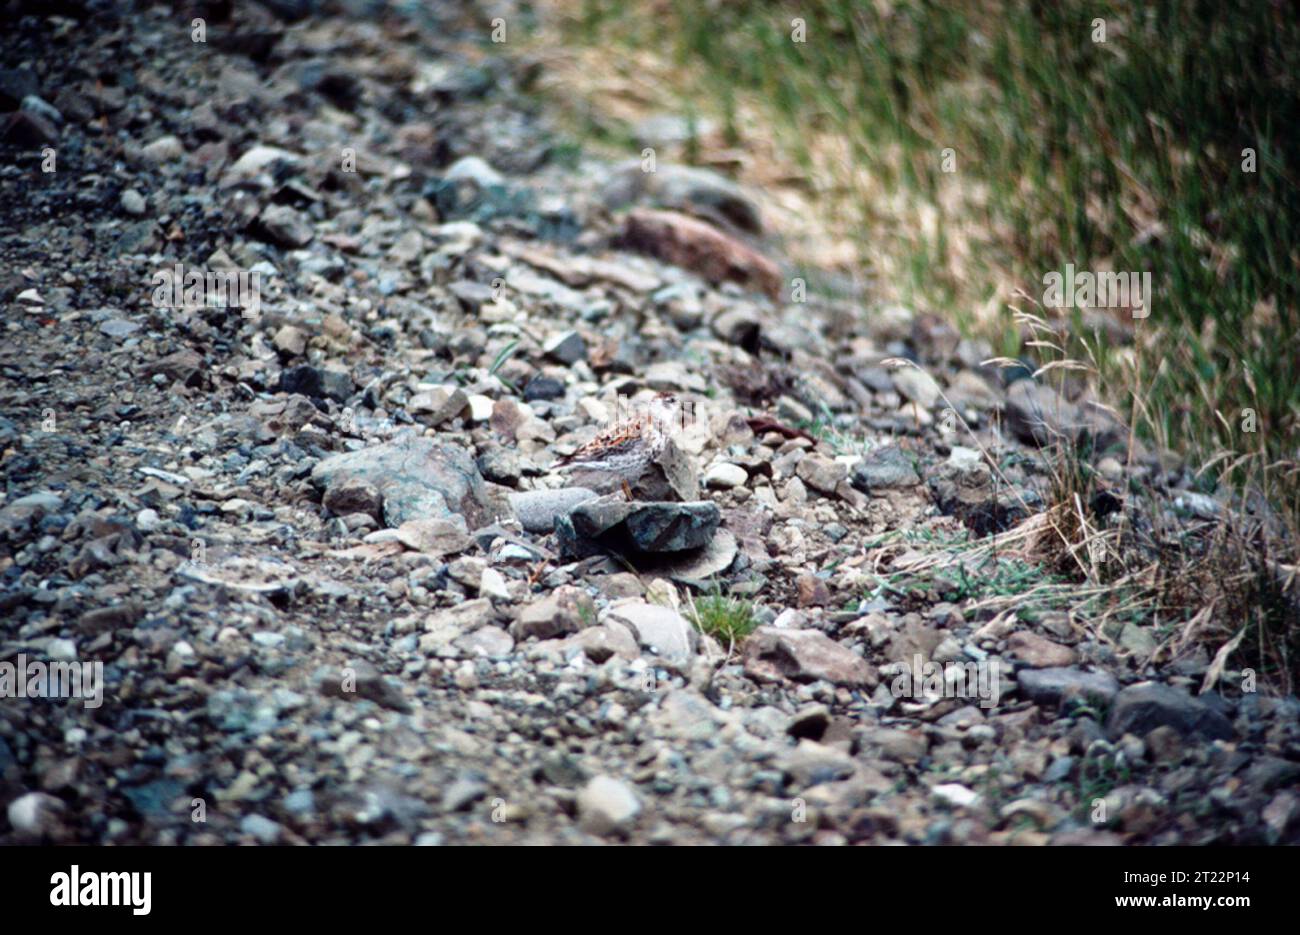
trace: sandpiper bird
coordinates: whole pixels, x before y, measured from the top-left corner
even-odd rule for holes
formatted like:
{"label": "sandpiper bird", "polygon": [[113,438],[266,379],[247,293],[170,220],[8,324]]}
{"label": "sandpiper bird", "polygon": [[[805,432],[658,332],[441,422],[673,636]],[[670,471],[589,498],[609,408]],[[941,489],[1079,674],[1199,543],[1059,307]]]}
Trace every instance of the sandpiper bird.
{"label": "sandpiper bird", "polygon": [[658,393],[645,408],[628,417],[618,419],[573,453],[558,460],[556,468],[567,472],[588,471],[609,475],[619,481],[626,496],[632,500],[630,485],[636,482],[665,449],[673,426],[680,417],[677,397],[670,393]]}

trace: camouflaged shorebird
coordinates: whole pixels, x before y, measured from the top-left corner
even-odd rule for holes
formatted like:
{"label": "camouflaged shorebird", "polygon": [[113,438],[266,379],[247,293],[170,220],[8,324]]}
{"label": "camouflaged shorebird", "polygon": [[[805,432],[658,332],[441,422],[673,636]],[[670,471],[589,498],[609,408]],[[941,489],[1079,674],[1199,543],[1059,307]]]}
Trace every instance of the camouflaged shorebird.
{"label": "camouflaged shorebird", "polygon": [[610,475],[620,483],[625,494],[631,499],[630,485],[636,482],[663,452],[668,443],[671,429],[680,417],[677,396],[669,393],[658,393],[643,410],[626,419],[620,419],[603,430],[572,454],[558,460],[557,469],[567,472],[588,471]]}

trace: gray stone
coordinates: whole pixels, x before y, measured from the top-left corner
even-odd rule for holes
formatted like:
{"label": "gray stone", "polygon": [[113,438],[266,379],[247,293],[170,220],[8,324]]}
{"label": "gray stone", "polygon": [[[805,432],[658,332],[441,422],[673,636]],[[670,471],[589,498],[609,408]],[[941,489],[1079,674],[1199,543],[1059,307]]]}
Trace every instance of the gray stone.
{"label": "gray stone", "polygon": [[848,477],[849,470],[846,465],[815,453],[809,454],[800,461],[796,469],[797,476],[815,490],[827,495],[834,495],[839,484]]}
{"label": "gray stone", "polygon": [[1020,691],[1029,699],[1042,706],[1055,707],[1068,698],[1081,698],[1094,705],[1103,706],[1108,705],[1119,690],[1118,682],[1110,674],[1103,672],[1088,672],[1075,668],[1021,669],[1016,675]]}
{"label": "gray stone", "polygon": [[904,398],[927,410],[931,409],[940,398],[940,389],[934,378],[924,371],[911,366],[903,366],[892,373],[892,384]]}
{"label": "gray stone", "polygon": [[915,763],[924,757],[928,751],[929,742],[923,730],[910,730],[886,727],[874,727],[866,730],[863,736],[863,745],[867,748],[878,752],[881,757],[905,763]]}
{"label": "gray stone", "polygon": [[[485,479],[491,482],[513,487],[517,486],[522,476],[522,469],[518,455],[513,449],[502,447],[493,447],[481,452],[476,459],[476,465]],[[553,516],[551,522],[553,529]]]}
{"label": "gray stone", "polygon": [[490,285],[470,280],[458,280],[450,283],[447,288],[462,304],[469,312],[476,312],[482,305],[492,302],[495,297],[494,291]]}
{"label": "gray stone", "polygon": [[546,534],[554,531],[557,517],[566,515],[579,504],[597,499],[598,495],[589,488],[579,487],[563,488],[531,491],[509,494],[507,500],[524,529],[529,532]]}
{"label": "gray stone", "polygon": [[1127,733],[1142,736],[1159,726],[1170,726],[1185,736],[1197,736],[1209,739],[1229,739],[1234,736],[1234,730],[1228,718],[1204,702],[1181,689],[1155,682],[1145,682],[1125,688],[1116,695],[1106,724],[1107,734],[1114,739]]}
{"label": "gray stone", "polygon": [[277,330],[271,341],[278,350],[290,356],[302,356],[306,350],[308,339],[307,333],[302,329],[294,325],[286,324]]}
{"label": "gray stone", "polygon": [[323,497],[323,505],[336,516],[344,516],[355,513],[363,513],[378,519],[381,515],[383,499],[378,489],[368,481],[353,477],[347,477],[327,488]]}
{"label": "gray stone", "polygon": [[139,192],[134,189],[127,189],[122,194],[120,201],[121,207],[127,213],[134,216],[140,216],[144,214],[147,209],[147,203],[144,197]]}
{"label": "gray stone", "polygon": [[491,789],[485,777],[476,770],[459,775],[451,784],[444,788],[441,805],[444,812],[456,812],[466,810],[475,802],[485,797]]}
{"label": "gray stone", "polygon": [[446,181],[454,182],[469,181],[481,188],[498,185],[504,182],[503,176],[493,168],[482,157],[470,155],[461,158],[451,165],[443,176]]}
{"label": "gray stone", "polygon": [[854,466],[852,473],[852,485],[865,492],[915,486],[921,482],[910,456],[897,446],[889,445],[872,451],[860,462]]}
{"label": "gray stone", "polygon": [[1127,429],[1100,406],[1085,400],[1074,404],[1051,387],[1027,379],[1015,381],[1008,389],[1005,412],[1007,428],[1023,442],[1039,445],[1050,445],[1064,438],[1078,441],[1090,437],[1096,450],[1103,450],[1127,438]]}
{"label": "gray stone", "polygon": [[676,552],[705,546],[712,538],[720,522],[720,511],[712,501],[699,501],[692,503],[653,503],[639,505],[623,522],[637,548],[649,552]]}
{"label": "gray stone", "polygon": [[604,546],[622,552],[665,553],[680,552],[705,546],[712,540],[720,521],[720,510],[712,501],[642,503],[599,500],[578,505],[567,515],[560,518],[556,525],[561,551],[564,556],[579,557],[599,553]]}
{"label": "gray stone", "polygon": [[157,164],[176,161],[184,155],[185,151],[182,142],[174,135],[165,135],[144,146],[140,152],[144,159],[150,163]]}
{"label": "gray stone", "polygon": [[689,455],[670,439],[649,470],[632,486],[634,493],[639,499],[648,500],[660,499],[687,502],[698,500],[700,495],[698,470]]}
{"label": "gray stone", "polygon": [[13,830],[22,836],[36,837],[57,833],[62,827],[65,808],[63,801],[51,795],[41,792],[31,792],[20,796],[9,803],[7,810],[8,821]]}
{"label": "gray stone", "polygon": [[739,465],[728,463],[718,463],[710,467],[704,477],[704,486],[714,489],[731,489],[745,484],[748,479],[748,475],[745,469]]}
{"label": "gray stone", "polygon": [[311,472],[311,479],[318,487],[327,488],[347,478],[366,480],[379,490],[384,500],[384,521],[394,528],[409,520],[461,516],[469,528],[479,528],[491,519],[484,483],[473,461],[462,447],[407,433],[380,445],[358,451],[335,454],[320,461]]}
{"label": "gray stone", "polygon": [[476,630],[454,641],[455,647],[470,656],[482,656],[493,659],[508,657],[514,648],[514,640],[507,631],[495,626],[487,626]]}
{"label": "gray stone", "polygon": [[1150,629],[1139,625],[1130,621],[1125,623],[1120,633],[1118,641],[1122,649],[1129,653],[1144,659],[1149,658],[1155,651],[1158,644]]}
{"label": "gray stone", "polygon": [[748,306],[727,309],[713,318],[710,323],[710,328],[716,336],[730,344],[757,350],[761,323],[756,311]]}
{"label": "gray stone", "polygon": [[804,682],[822,680],[853,688],[872,688],[878,683],[878,676],[874,668],[864,659],[817,630],[760,627],[744,641],[745,674],[759,681],[780,681],[786,679]]}
{"label": "gray stone", "polygon": [[946,463],[955,473],[962,475],[978,471],[984,463],[984,456],[978,450],[960,446],[953,446]]}
{"label": "gray stone", "polygon": [[637,201],[645,201],[665,207],[684,211],[752,233],[759,233],[762,229],[761,216],[755,203],[739,186],[712,170],[662,163],[651,173],[644,172],[639,159],[617,166],[601,194],[602,200],[611,208],[624,207]]}
{"label": "gray stone", "polygon": [[280,824],[259,814],[251,814],[243,817],[240,822],[241,833],[255,838],[261,845],[273,845],[278,843],[283,833],[283,829]]}
{"label": "gray stone", "polygon": [[440,557],[465,551],[471,547],[473,540],[463,529],[458,517],[408,520],[400,525],[396,532],[396,539],[415,551]]}
{"label": "gray stone", "polygon": [[563,586],[523,608],[510,628],[510,634],[519,641],[532,637],[539,639],[549,639],[574,633],[595,623],[595,609],[590,597],[581,589],[571,586]]}
{"label": "gray stone", "polygon": [[706,546],[674,556],[668,560],[656,563],[654,572],[684,583],[697,584],[727,570],[735,560],[739,550],[736,537],[726,529],[720,529]]}
{"label": "gray stone", "polygon": [[504,576],[494,568],[489,567],[483,569],[478,582],[478,590],[481,596],[499,600],[510,600],[511,596]]}
{"label": "gray stone", "polygon": [[611,621],[600,625],[583,629],[577,634],[571,637],[566,643],[578,648],[594,663],[601,664],[616,655],[629,661],[638,658],[640,652],[636,639],[628,628],[620,623]]}
{"label": "gray stone", "polygon": [[451,419],[459,416],[468,409],[469,403],[467,395],[458,386],[440,387],[417,393],[411,397],[407,404],[407,410],[413,414],[423,416],[419,421],[436,427]]}
{"label": "gray stone", "polygon": [[797,790],[807,789],[817,785],[834,782],[850,778],[854,772],[854,762],[850,756],[835,747],[821,744],[811,740],[805,739],[799,741],[796,747],[786,753],[779,762],[780,768]]}
{"label": "gray stone", "polygon": [[283,247],[295,249],[305,246],[314,239],[314,229],[309,220],[288,205],[270,205],[262,211],[259,220],[261,230],[271,242]]}
{"label": "gray stone", "polygon": [[102,323],[99,329],[102,333],[110,337],[119,338],[125,337],[139,330],[141,326],[137,323],[117,318],[112,318]]}
{"label": "gray stone", "polygon": [[385,678],[374,665],[362,659],[350,663],[341,669],[326,669],[316,675],[316,685],[322,695],[349,701],[369,700],[383,707],[403,713],[409,713],[412,709],[398,685]]}
{"label": "gray stone", "polygon": [[831,711],[825,704],[815,703],[804,707],[798,711],[791,717],[786,726],[786,733],[798,739],[819,740],[825,733],[831,722]]}
{"label": "gray stone", "polygon": [[320,367],[304,364],[286,369],[280,374],[279,389],[283,392],[302,395],[311,398],[328,398],[340,403],[346,402],[355,389],[355,385],[349,373],[345,370],[333,367]]}
{"label": "gray stone", "polygon": [[1054,759],[1042,776],[1042,782],[1049,784],[1061,782],[1069,778],[1075,765],[1075,758],[1071,756],[1061,756]]}
{"label": "gray stone", "polygon": [[680,614],[668,607],[644,602],[633,602],[611,608],[608,614],[610,620],[623,624],[635,635],[640,646],[677,666],[685,665],[696,652],[699,644],[699,633]]}
{"label": "gray stone", "polygon": [[631,829],[640,813],[642,806],[634,790],[625,782],[610,776],[598,775],[589,780],[577,795],[577,806],[580,826],[590,834],[605,836],[625,833]]}
{"label": "gray stone", "polygon": [[550,337],[543,346],[544,353],[552,359],[567,366],[571,366],[586,358],[587,348],[585,340],[575,331],[570,330],[558,333]]}

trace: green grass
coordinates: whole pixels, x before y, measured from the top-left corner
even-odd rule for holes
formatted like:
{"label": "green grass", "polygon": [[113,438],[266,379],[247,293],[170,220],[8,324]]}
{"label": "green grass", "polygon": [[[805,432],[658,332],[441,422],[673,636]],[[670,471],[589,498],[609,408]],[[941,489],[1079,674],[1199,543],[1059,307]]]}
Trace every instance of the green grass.
{"label": "green grass", "polygon": [[751,603],[719,594],[711,594],[694,600],[688,615],[690,620],[701,633],[713,637],[725,648],[739,643],[759,625]]}
{"label": "green grass", "polygon": [[870,600],[887,591],[904,602],[913,602],[924,607],[932,594],[942,601],[956,604],[969,601],[1002,603],[1010,599],[1031,600],[1019,609],[1019,615],[1026,620],[1035,612],[1066,608],[1072,603],[1071,587],[1065,578],[1048,573],[1042,566],[1017,559],[1003,557],[983,560],[976,563],[957,561],[942,567],[918,572],[902,571],[884,576],[877,576],[877,585],[865,598]]}

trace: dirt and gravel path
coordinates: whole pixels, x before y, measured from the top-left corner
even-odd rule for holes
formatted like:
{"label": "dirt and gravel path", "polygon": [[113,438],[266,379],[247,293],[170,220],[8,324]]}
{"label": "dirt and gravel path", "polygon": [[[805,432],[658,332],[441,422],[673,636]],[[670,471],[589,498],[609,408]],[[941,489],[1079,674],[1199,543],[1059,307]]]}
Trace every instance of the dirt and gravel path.
{"label": "dirt and gravel path", "polygon": [[[197,43],[192,11],[145,4],[67,4],[59,15],[15,16],[0,42],[0,295],[5,333],[0,349],[0,842],[102,843],[1300,843],[1300,704],[1242,686],[1234,671],[1200,695],[1211,653],[1139,620],[1095,626],[1086,587],[1047,572],[1002,536],[1044,504],[1043,429],[1085,435],[1122,513],[1126,484],[1156,491],[1187,524],[1212,523],[1217,506],[1166,460],[1125,450],[1127,432],[1083,398],[1067,400],[1020,372],[985,366],[991,350],[907,309],[821,298],[792,279],[752,197],[709,171],[580,157],[527,88],[538,66],[489,41],[498,14],[459,5],[333,3],[300,20],[309,3],[211,5]],[[690,404],[671,461],[631,508],[571,491],[551,466],[624,411],[666,391]],[[728,612],[757,630],[729,647],[692,624]],[[76,673],[88,698],[34,698],[54,672]]]}

